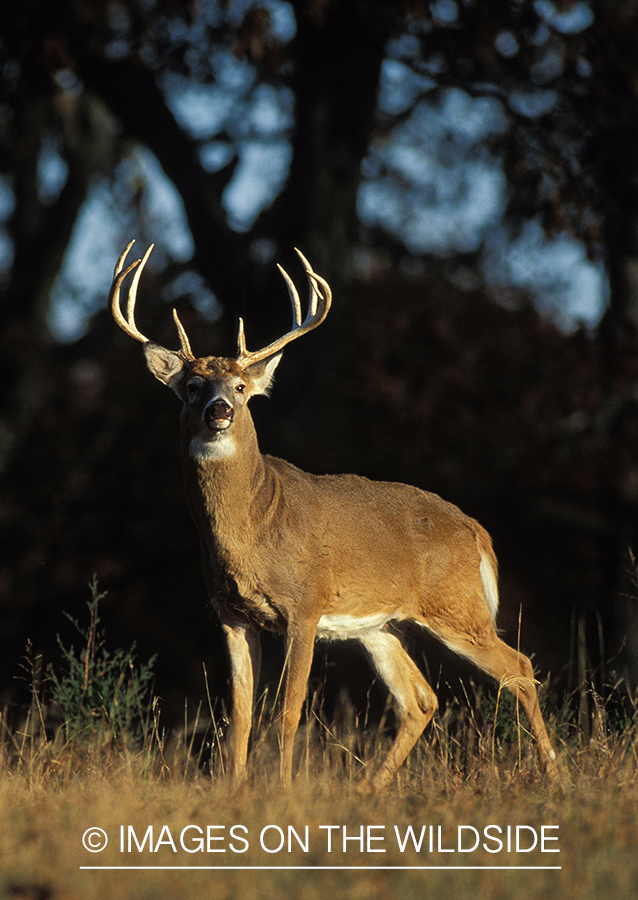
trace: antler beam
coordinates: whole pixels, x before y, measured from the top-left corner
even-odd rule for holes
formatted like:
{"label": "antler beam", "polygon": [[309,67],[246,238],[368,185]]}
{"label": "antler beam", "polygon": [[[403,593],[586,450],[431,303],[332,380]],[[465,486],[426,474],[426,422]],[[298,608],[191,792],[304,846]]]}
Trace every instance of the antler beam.
{"label": "antler beam", "polygon": [[307,315],[303,321],[299,296],[292,280],[280,264],[277,265],[287,284],[293,315],[293,325],[290,331],[272,343],[257,351],[249,352],[246,348],[243,319],[239,318],[238,343],[236,361],[243,366],[248,366],[272,356],[281,351],[290,342],[319,326],[324,320],[330,308],[332,300],[332,292],[327,282],[314,271],[302,253],[295,248],[304,266],[308,279],[310,293]]}
{"label": "antler beam", "polygon": [[[137,259],[124,269],[125,260],[131,248],[135,241],[131,241],[119,258],[115,267],[114,276],[109,294],[109,304],[113,317],[120,328],[131,337],[140,342],[145,343],[149,342],[149,338],[140,332],[135,323],[134,312],[139,281],[143,270],[155,245],[151,244],[142,259]],[[189,360],[195,360],[189,340],[175,310],[173,310],[173,315],[180,339],[181,347],[180,353],[183,358]],[[127,305],[126,319],[121,310],[120,289],[125,278],[136,269],[129,291]]]}

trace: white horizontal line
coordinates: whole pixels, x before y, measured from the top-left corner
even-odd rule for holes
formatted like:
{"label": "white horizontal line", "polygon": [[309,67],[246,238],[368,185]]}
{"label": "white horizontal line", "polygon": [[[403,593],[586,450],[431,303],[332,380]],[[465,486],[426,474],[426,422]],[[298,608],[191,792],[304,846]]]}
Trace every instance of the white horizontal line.
{"label": "white horizontal line", "polygon": [[492,866],[488,865],[462,866],[352,866],[213,866],[198,866],[194,865],[182,866],[172,866],[80,866],[79,870],[195,870],[234,871],[307,870],[391,870],[412,871],[435,870],[561,870],[562,866]]}

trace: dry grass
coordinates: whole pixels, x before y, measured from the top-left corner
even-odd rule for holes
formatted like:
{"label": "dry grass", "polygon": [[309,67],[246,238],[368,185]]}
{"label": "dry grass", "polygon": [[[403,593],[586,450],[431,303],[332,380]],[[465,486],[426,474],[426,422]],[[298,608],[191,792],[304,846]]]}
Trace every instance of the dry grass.
{"label": "dry grass", "polygon": [[[526,898],[577,897],[581,900],[635,898],[638,888],[638,796],[637,733],[631,720],[612,729],[601,706],[597,711],[598,731],[585,743],[562,724],[552,726],[565,779],[563,790],[548,787],[538,772],[530,740],[524,732],[511,734],[509,742],[479,735],[469,712],[459,728],[457,713],[445,713],[415,749],[393,788],[378,796],[360,795],[361,755],[381,754],[386,737],[378,729],[363,735],[342,720],[332,726],[309,725],[300,732],[297,782],[288,794],[278,789],[274,730],[263,716],[247,786],[233,794],[222,776],[205,774],[190,762],[195,746],[189,734],[170,744],[156,737],[136,753],[104,742],[69,744],[28,726],[4,737],[0,776],[0,898],[163,898],[304,897],[438,897]],[[559,826],[544,833],[559,839],[544,846],[561,852],[506,852],[507,826],[528,826],[519,832],[526,843],[545,826]],[[96,825],[107,833],[110,845],[101,853],[91,853],[82,846],[83,833]],[[502,828],[503,851],[489,854],[483,846],[498,847],[483,831],[488,825]],[[417,838],[426,826],[420,853],[410,840],[400,849],[409,825]],[[179,842],[193,851],[212,825],[210,846],[190,853]],[[477,831],[482,843],[473,852],[457,850],[459,831],[465,849],[474,844]],[[85,866],[189,867],[185,868],[89,869]],[[461,868],[467,867],[561,866],[557,869]],[[129,825],[143,850],[128,844]]]}
{"label": "dry grass", "polygon": [[[167,737],[162,731],[157,703],[142,694],[149,667],[138,667],[131,654],[107,655],[98,631],[98,589],[94,584],[90,627],[82,632],[84,650],[65,653],[66,670],[49,674],[49,692],[38,661],[27,661],[33,701],[19,725],[0,718],[0,899],[60,900],[123,897],[132,900],[299,897],[400,898],[481,897],[532,900],[566,896],[586,900],[633,900],[638,894],[638,713],[634,702],[616,686],[606,703],[583,686],[577,711],[566,707],[548,719],[564,779],[562,789],[548,785],[539,773],[533,745],[506,690],[441,712],[416,746],[391,789],[378,796],[360,792],[366,761],[378,760],[391,737],[391,721],[374,724],[359,720],[345,703],[328,723],[318,696],[309,706],[298,736],[295,785],[288,793],[279,789],[276,728],[277,702],[264,696],[258,710],[249,779],[241,790],[231,791],[223,775],[223,728],[208,709],[184,724],[183,733]],[[85,848],[82,836],[95,827],[107,833],[109,845],[99,853]],[[585,701],[589,706],[588,725],[584,728]],[[60,719],[62,704],[71,712]]]}

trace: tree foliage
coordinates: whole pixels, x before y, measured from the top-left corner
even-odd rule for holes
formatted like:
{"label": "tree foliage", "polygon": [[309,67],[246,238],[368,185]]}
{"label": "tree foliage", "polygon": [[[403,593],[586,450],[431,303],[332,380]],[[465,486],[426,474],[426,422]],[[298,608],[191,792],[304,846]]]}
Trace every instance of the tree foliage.
{"label": "tree foliage", "polygon": [[[246,317],[250,346],[287,328],[284,292],[274,262],[293,268],[292,246],[299,246],[334,288],[336,304],[323,329],[288,356],[269,407],[255,405],[263,447],[320,471],[350,469],[439,489],[490,525],[507,565],[503,580],[505,617],[513,624],[518,598],[528,601],[535,647],[543,644],[543,621],[555,626],[547,657],[556,669],[576,662],[567,647],[575,634],[588,636],[590,660],[608,659],[632,627],[620,596],[627,546],[635,543],[638,494],[634,324],[638,318],[636,272],[636,58],[638,9],[623,0],[385,0],[201,1],[25,0],[4,13],[0,25],[0,260],[3,294],[0,310],[0,469],[6,487],[0,513],[6,558],[0,569],[0,595],[5,613],[6,679],[28,633],[46,645],[52,615],[80,599],[92,572],[108,584],[121,639],[138,638],[145,656],[160,648],[156,677],[179,692],[201,682],[197,660],[208,653],[208,671],[225,671],[202,609],[194,536],[180,497],[175,408],[144,373],[138,348],[114,330],[102,308],[115,258],[131,237],[157,246],[139,292],[143,331],[169,346],[174,343],[167,303],[178,306],[197,353],[231,354],[237,314]],[[608,305],[599,327],[565,334],[533,304],[550,284],[556,313],[567,294],[567,268],[546,265],[545,286],[530,276],[524,293],[507,276],[506,252],[535,227],[546,241],[571,238],[582,265],[596,267]],[[71,309],[85,336],[60,344],[50,322]]]}

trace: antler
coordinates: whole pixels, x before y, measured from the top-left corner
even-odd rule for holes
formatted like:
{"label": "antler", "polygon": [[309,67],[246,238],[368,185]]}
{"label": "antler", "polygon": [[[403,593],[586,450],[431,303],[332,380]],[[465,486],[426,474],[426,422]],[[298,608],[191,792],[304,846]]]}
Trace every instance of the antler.
{"label": "antler", "polygon": [[[135,323],[134,311],[139,280],[154,245],[150,245],[143,258],[135,260],[123,271],[125,260],[134,242],[132,240],[119,258],[115,267],[114,276],[109,295],[109,303],[113,317],[120,328],[131,337],[143,343],[149,342],[148,338],[140,332]],[[181,347],[180,355],[187,360],[195,360],[188,338],[175,310],[173,310],[173,315],[180,339]],[[123,281],[135,268],[136,270],[129,291],[127,306],[127,315],[125,319],[121,310],[120,291]]]}
{"label": "antler", "polygon": [[246,348],[243,319],[239,319],[237,361],[243,366],[250,365],[274,355],[282,350],[288,343],[319,326],[324,320],[330,308],[332,299],[332,292],[327,282],[314,271],[302,253],[295,248],[303,264],[307,274],[310,291],[308,313],[302,322],[301,304],[298,293],[291,279],[283,268],[278,264],[279,269],[285,280],[288,288],[293,314],[293,325],[290,331],[272,343],[260,350],[249,353]]}

